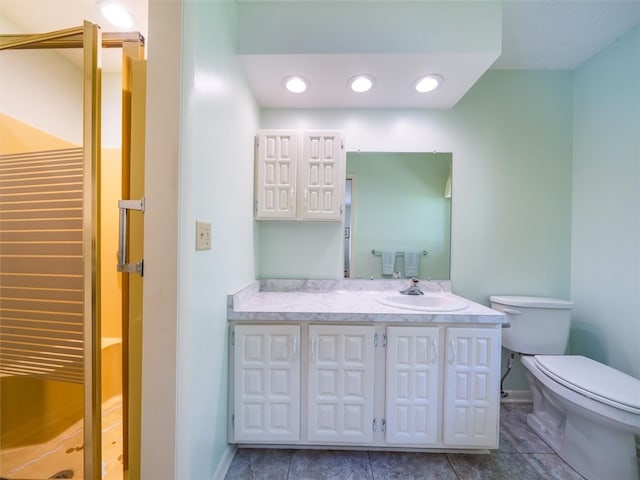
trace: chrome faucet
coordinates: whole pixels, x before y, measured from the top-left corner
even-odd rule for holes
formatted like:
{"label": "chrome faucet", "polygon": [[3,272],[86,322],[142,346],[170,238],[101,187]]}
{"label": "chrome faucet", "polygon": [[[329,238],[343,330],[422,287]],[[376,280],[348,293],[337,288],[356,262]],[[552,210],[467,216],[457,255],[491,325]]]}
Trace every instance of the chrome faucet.
{"label": "chrome faucet", "polygon": [[421,289],[419,285],[419,280],[416,278],[412,278],[411,281],[412,282],[410,286],[406,289],[405,290],[401,290],[400,293],[404,295],[424,295],[424,293]]}

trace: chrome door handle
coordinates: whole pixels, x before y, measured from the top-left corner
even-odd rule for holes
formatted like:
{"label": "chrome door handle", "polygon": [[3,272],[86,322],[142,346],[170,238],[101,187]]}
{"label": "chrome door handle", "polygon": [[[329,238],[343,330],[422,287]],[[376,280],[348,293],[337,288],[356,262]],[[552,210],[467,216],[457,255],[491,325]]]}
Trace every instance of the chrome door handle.
{"label": "chrome door handle", "polygon": [[127,245],[126,241],[127,233],[127,219],[129,210],[136,210],[144,213],[145,205],[145,199],[143,198],[139,200],[118,200],[119,216],[119,229],[118,252],[118,258],[117,271],[125,273],[137,273],[141,276],[143,276],[143,261],[141,260],[135,263],[127,263]]}

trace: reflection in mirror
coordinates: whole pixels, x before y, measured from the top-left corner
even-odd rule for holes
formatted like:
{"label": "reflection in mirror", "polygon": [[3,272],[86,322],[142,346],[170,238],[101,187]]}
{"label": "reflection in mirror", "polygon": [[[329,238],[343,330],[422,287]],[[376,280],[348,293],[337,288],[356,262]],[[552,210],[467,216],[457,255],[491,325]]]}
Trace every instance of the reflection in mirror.
{"label": "reflection in mirror", "polygon": [[351,253],[351,212],[353,180],[351,176],[347,175],[345,187],[345,201],[344,222],[345,226],[344,231],[344,274],[345,278],[350,277]]}
{"label": "reflection in mirror", "polygon": [[[345,277],[366,278],[420,277],[441,280],[450,280],[451,185],[451,153],[407,153],[347,152],[347,172],[345,222]],[[412,259],[417,270],[417,275],[412,272]]]}

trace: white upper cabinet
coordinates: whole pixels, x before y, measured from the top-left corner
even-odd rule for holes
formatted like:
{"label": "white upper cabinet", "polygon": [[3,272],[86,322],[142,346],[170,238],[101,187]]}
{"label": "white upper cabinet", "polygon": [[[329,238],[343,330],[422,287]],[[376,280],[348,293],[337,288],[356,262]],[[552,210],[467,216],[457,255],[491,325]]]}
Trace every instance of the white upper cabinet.
{"label": "white upper cabinet", "polygon": [[257,135],[255,191],[256,212],[255,219],[263,220],[341,221],[344,205],[344,187],[346,164],[341,131],[331,131],[260,130]]}

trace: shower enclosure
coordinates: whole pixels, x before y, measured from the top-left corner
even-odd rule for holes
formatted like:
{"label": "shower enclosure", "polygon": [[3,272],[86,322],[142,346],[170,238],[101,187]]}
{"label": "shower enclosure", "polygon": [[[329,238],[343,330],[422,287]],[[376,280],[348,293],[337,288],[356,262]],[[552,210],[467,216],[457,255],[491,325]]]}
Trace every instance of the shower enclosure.
{"label": "shower enclosure", "polygon": [[[141,333],[141,279],[129,279],[130,273],[116,273],[118,198],[129,199],[132,191],[141,197],[140,178],[144,155],[144,93],[145,81],[143,40],[139,34],[103,34],[97,25],[87,22],[81,27],[37,35],[0,35],[0,63],[22,65],[15,56],[35,51],[42,55],[59,55],[59,49],[80,49],[83,57],[77,78],[69,79],[79,89],[79,142],[67,141],[0,111],[0,300],[0,477],[9,479],[62,478],[136,478],[138,470],[139,430],[128,418],[139,413],[139,375],[128,375],[128,365],[139,356]],[[102,75],[100,57],[103,46],[123,49],[122,90],[122,147],[116,151],[101,147]],[[142,219],[131,214],[125,225],[131,241],[130,253],[141,254]],[[73,123],[73,113],[55,121]],[[133,85],[138,85],[136,94],[131,93]],[[46,56],[37,63],[47,64]],[[29,88],[26,82],[16,88]]]}

